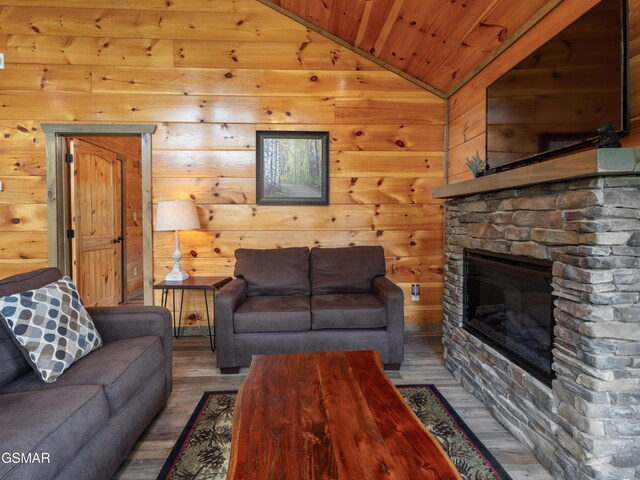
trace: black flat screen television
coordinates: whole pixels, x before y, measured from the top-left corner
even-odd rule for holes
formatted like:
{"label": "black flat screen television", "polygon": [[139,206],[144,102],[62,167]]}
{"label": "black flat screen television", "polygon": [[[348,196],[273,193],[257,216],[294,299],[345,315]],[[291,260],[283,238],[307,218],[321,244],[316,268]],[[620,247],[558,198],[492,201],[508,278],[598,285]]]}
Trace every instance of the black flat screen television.
{"label": "black flat screen television", "polygon": [[596,129],[611,123],[620,136],[629,132],[628,68],[628,14],[627,0],[604,0],[487,87],[486,157],[490,171],[498,171],[523,165],[560,153],[590,145],[598,136]]}

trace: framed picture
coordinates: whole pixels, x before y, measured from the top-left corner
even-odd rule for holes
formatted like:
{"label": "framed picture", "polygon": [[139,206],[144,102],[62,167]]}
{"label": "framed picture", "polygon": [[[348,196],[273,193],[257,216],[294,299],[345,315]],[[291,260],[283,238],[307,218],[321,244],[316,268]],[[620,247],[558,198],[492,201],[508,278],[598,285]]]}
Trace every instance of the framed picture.
{"label": "framed picture", "polygon": [[328,205],[328,182],[329,132],[257,131],[256,197],[259,205]]}

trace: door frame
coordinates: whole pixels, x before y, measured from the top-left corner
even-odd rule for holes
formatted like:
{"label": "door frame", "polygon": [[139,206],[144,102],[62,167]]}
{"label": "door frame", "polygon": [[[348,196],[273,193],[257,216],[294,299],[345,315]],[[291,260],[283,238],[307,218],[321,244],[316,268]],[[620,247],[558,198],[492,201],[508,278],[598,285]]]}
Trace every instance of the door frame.
{"label": "door frame", "polygon": [[145,305],[153,305],[153,260],[151,160],[151,138],[157,127],[155,124],[60,124],[44,123],[40,125],[45,134],[46,150],[47,204],[48,226],[48,265],[57,267],[66,275],[71,274],[68,270],[70,254],[66,234],[67,216],[65,202],[69,187],[66,183],[64,173],[65,137],[97,136],[140,136],[141,142],[142,206],[143,266],[143,288]]}

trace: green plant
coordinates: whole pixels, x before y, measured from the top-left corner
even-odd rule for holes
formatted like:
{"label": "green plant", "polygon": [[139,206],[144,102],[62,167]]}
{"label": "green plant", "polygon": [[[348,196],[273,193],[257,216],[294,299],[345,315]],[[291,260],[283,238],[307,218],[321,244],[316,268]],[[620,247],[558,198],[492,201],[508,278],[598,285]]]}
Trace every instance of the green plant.
{"label": "green plant", "polygon": [[485,159],[484,161],[480,156],[477,149],[476,152],[470,160],[467,156],[467,160],[466,158],[468,168],[472,171],[473,175],[477,177],[480,172],[485,172],[487,164]]}

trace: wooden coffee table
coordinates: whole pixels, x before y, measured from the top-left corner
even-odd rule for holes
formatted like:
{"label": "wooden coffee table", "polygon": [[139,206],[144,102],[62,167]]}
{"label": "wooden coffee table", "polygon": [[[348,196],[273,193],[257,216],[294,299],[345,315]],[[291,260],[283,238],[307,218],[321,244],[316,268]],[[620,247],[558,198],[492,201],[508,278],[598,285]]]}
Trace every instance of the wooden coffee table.
{"label": "wooden coffee table", "polygon": [[238,393],[233,418],[233,434],[228,479],[258,480],[271,479],[348,479],[363,480],[400,479],[460,479],[459,474],[438,442],[422,424],[383,371],[378,351],[361,351],[253,356],[250,370]]}

